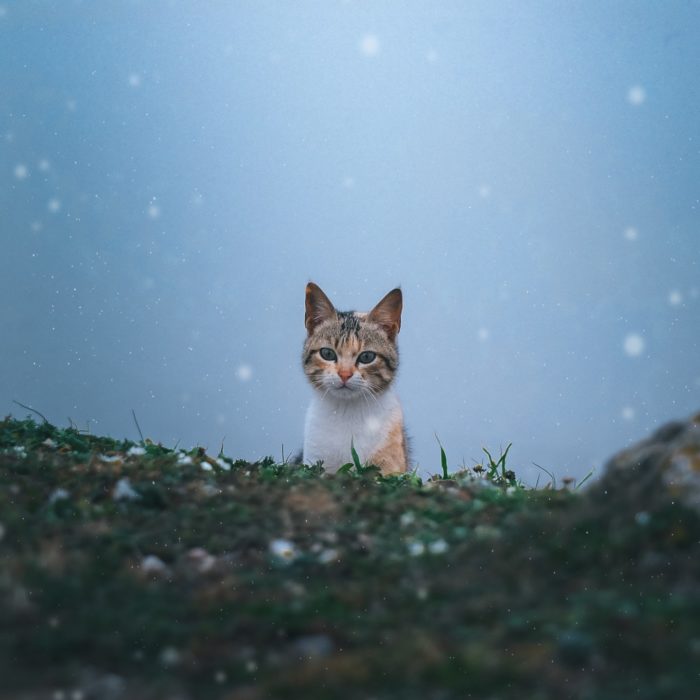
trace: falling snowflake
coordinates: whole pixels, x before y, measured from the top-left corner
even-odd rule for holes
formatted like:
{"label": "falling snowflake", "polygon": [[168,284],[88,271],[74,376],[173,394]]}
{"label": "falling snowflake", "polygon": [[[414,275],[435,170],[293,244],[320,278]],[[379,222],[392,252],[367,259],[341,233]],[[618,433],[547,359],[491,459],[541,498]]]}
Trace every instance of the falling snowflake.
{"label": "falling snowflake", "polygon": [[128,83],[130,87],[136,88],[140,86],[142,81],[141,76],[137,73],[133,73],[128,76]]}
{"label": "falling snowflake", "polygon": [[643,353],[645,346],[645,342],[642,336],[636,333],[630,333],[625,337],[623,347],[626,354],[631,357],[635,357],[639,356]]}
{"label": "falling snowflake", "polygon": [[159,206],[155,203],[151,203],[148,207],[147,212],[148,217],[154,220],[159,218],[161,214],[161,210]]}
{"label": "falling snowflake", "polygon": [[482,184],[478,189],[478,193],[480,198],[485,199],[489,198],[491,194],[491,187],[487,184]]}
{"label": "falling snowflake", "polygon": [[426,54],[426,59],[429,63],[433,63],[437,62],[438,58],[438,53],[434,49],[430,49]]}
{"label": "falling snowflake", "polygon": [[7,8],[4,6],[0,5],[0,18],[2,18],[6,16],[7,14]]}
{"label": "falling snowflake", "polygon": [[375,57],[380,51],[381,47],[380,42],[377,36],[373,34],[366,34],[361,39],[359,43],[359,48],[362,54],[368,57]]}
{"label": "falling snowflake", "polygon": [[50,168],[50,164],[49,160],[44,158],[45,159],[41,159],[38,163],[38,169],[42,172],[47,172]]}
{"label": "falling snowflake", "polygon": [[630,421],[634,420],[635,416],[635,411],[633,407],[629,406],[624,406],[621,412],[621,417],[626,421]]}
{"label": "falling snowflake", "polygon": [[57,198],[53,198],[48,201],[47,207],[49,212],[54,213],[58,213],[61,209],[62,205],[61,201]]}
{"label": "falling snowflake", "polygon": [[638,230],[633,227],[627,227],[624,231],[623,236],[629,241],[636,241],[638,238]]}
{"label": "falling snowflake", "polygon": [[407,548],[409,555],[417,557],[423,555],[425,551],[425,545],[419,541],[415,540],[407,543]]}
{"label": "falling snowflake", "polygon": [[490,330],[484,327],[482,327],[478,329],[477,334],[477,338],[480,342],[484,342],[488,340],[490,336]]}
{"label": "falling snowflake", "polygon": [[236,376],[240,382],[245,382],[249,381],[252,377],[253,371],[251,366],[247,364],[241,364],[236,371]]}
{"label": "falling snowflake", "polygon": [[355,180],[354,178],[350,176],[346,176],[343,180],[342,184],[345,189],[353,189],[355,185]]}
{"label": "falling snowflake", "polygon": [[672,290],[668,296],[668,303],[672,306],[676,306],[680,305],[683,301],[683,297],[680,291],[676,290]]}
{"label": "falling snowflake", "polygon": [[646,92],[644,88],[638,84],[634,86],[630,87],[627,93],[627,100],[631,105],[636,107],[642,105],[646,100]]}
{"label": "falling snowflake", "polygon": [[15,166],[14,171],[14,175],[16,179],[21,180],[26,179],[29,173],[28,169],[26,165],[20,163]]}

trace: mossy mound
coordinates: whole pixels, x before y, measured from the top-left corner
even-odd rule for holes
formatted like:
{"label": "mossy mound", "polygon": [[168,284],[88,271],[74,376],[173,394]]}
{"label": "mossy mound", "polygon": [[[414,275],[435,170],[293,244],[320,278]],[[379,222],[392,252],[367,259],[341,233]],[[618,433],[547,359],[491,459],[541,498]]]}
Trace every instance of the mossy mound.
{"label": "mossy mound", "polygon": [[677,499],[657,499],[651,508],[622,499],[622,508],[596,490],[530,490],[462,474],[449,481],[422,483],[413,476],[381,477],[371,468],[329,476],[316,467],[235,461],[197,449],[187,452],[86,435],[74,430],[6,418],[0,430],[0,698],[149,698],[466,698],[696,698],[700,680],[700,596],[700,516]]}

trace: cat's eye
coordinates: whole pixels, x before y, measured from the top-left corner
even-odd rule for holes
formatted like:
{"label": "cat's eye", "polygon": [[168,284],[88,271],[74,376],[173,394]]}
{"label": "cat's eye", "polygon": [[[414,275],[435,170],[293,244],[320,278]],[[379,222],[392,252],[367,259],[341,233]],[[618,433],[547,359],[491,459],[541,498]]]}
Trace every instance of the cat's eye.
{"label": "cat's eye", "polygon": [[332,349],[327,347],[324,347],[320,349],[319,353],[322,358],[327,361],[336,361],[337,357],[336,353]]}
{"label": "cat's eye", "polygon": [[376,353],[371,351],[364,351],[358,355],[357,361],[360,363],[367,364],[372,362],[376,357]]}

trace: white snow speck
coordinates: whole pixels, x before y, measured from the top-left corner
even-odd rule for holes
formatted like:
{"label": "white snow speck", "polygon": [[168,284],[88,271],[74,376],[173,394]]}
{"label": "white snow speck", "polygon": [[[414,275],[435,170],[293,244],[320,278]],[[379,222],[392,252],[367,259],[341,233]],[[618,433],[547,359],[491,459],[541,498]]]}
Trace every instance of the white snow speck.
{"label": "white snow speck", "polygon": [[217,464],[222,470],[226,471],[230,471],[231,467],[231,465],[226,461],[222,458],[217,458],[216,461]]}
{"label": "white snow speck", "polygon": [[148,207],[147,212],[148,217],[154,220],[159,218],[161,214],[161,210],[159,206],[155,203],[151,203]]}
{"label": "white snow speck", "polygon": [[645,346],[645,342],[642,336],[636,333],[630,333],[625,337],[623,347],[626,354],[631,357],[638,357],[643,353]]}
{"label": "white snow speck", "polygon": [[641,526],[647,526],[651,520],[651,515],[646,511],[640,511],[635,514],[634,518],[636,523]]}
{"label": "white snow speck", "polygon": [[219,684],[221,684],[225,683],[227,679],[227,675],[224,671],[220,670],[215,673],[214,678],[215,682]]}
{"label": "white snow speck", "polygon": [[436,63],[439,57],[437,51],[433,49],[430,49],[426,54],[426,60],[430,63]]}
{"label": "white snow speck", "polygon": [[7,14],[7,8],[4,6],[0,5],[0,18],[4,18]]}
{"label": "white snow speck", "polygon": [[57,442],[50,438],[47,438],[41,443],[45,446],[51,449],[55,449],[57,446]]}
{"label": "white snow speck", "polygon": [[127,476],[118,480],[113,491],[112,498],[116,501],[124,500],[127,501],[133,501],[141,499],[141,495],[133,489]]}
{"label": "white snow speck", "polygon": [[413,540],[407,543],[407,549],[409,554],[415,557],[423,555],[425,551],[425,546],[422,542]]}
{"label": "white snow speck", "polygon": [[58,213],[61,209],[62,205],[61,201],[57,198],[51,198],[47,204],[48,211],[52,213]]}
{"label": "white snow speck", "polygon": [[355,179],[351,176],[347,176],[343,179],[342,184],[345,189],[353,189],[355,185]]}
{"label": "white snow speck", "polygon": [[489,198],[491,194],[491,187],[487,184],[481,184],[478,189],[478,194],[480,198],[485,199]]}
{"label": "white snow speck", "polygon": [[359,43],[359,49],[364,56],[373,57],[380,53],[381,47],[379,39],[375,34],[368,33],[362,37]]}
{"label": "white snow speck", "polygon": [[52,504],[60,500],[67,500],[70,496],[69,492],[61,488],[57,488],[52,493],[49,498],[49,503]]}
{"label": "white snow speck", "polygon": [[20,163],[15,166],[14,170],[14,174],[15,178],[19,180],[23,180],[27,178],[29,174],[29,170],[25,164]]}
{"label": "white snow speck", "polygon": [[632,242],[637,240],[639,235],[638,230],[634,227],[629,226],[625,229],[623,234],[626,239],[627,240]]}
{"label": "white snow speck", "polygon": [[125,453],[129,456],[142,456],[146,454],[146,448],[139,446],[133,446]]}
{"label": "white snow speck", "polygon": [[176,648],[172,647],[165,647],[161,652],[159,656],[159,660],[161,664],[166,667],[172,667],[178,665],[181,659],[181,654]]}
{"label": "white snow speck", "polygon": [[477,338],[480,342],[484,342],[488,340],[490,336],[490,330],[484,327],[482,327],[478,329],[477,334]]}
{"label": "white snow speck", "polygon": [[48,159],[42,158],[38,163],[38,169],[42,172],[47,172],[50,168],[50,163]]}
{"label": "white snow speck", "polygon": [[336,549],[323,549],[318,556],[318,561],[323,564],[330,564],[338,560],[339,554]]}
{"label": "white snow speck", "polygon": [[371,433],[375,433],[380,430],[381,426],[380,420],[373,416],[367,418],[365,423],[367,430]]}
{"label": "white snow speck", "polygon": [[414,523],[416,518],[414,512],[408,511],[403,513],[400,517],[400,524],[402,527],[406,527]]}
{"label": "white snow speck", "polygon": [[253,371],[251,366],[247,364],[241,364],[236,371],[236,376],[240,382],[245,382],[249,381],[252,377]]}
{"label": "white snow speck", "polygon": [[140,87],[142,80],[141,76],[137,73],[131,73],[128,77],[128,83],[130,87],[136,88]]}
{"label": "white snow speck", "polygon": [[622,419],[626,421],[630,421],[634,420],[636,412],[634,408],[630,406],[626,406],[622,408],[621,415]]}
{"label": "white snow speck", "polygon": [[645,102],[647,97],[645,89],[639,85],[634,86],[630,87],[627,93],[627,99],[629,103],[633,106],[637,107]]}
{"label": "white snow speck", "polygon": [[275,539],[270,543],[269,548],[272,555],[278,560],[289,563],[293,561],[298,555],[296,547],[291,541],[284,539]]}
{"label": "white snow speck", "polygon": [[141,562],[141,570],[147,574],[159,574],[164,573],[167,569],[166,564],[158,557],[154,555],[146,555]]}
{"label": "white snow speck", "polygon": [[668,301],[669,305],[674,306],[680,305],[683,301],[683,297],[682,293],[678,290],[672,290],[668,296]]}
{"label": "white snow speck", "polygon": [[432,542],[428,546],[428,550],[431,554],[436,555],[445,553],[448,549],[448,544],[444,539],[440,538]]}

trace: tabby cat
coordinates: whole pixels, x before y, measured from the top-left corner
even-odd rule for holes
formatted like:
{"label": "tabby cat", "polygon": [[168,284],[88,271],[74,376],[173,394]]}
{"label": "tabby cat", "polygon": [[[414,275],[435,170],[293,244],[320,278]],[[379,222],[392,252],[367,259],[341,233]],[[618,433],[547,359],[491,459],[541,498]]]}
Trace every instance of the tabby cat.
{"label": "tabby cat", "polygon": [[391,291],[369,312],[337,311],[319,286],[311,282],[306,286],[305,319],[307,333],[302,356],[304,371],[315,391],[306,416],[303,461],[310,464],[321,460],[327,472],[336,472],[340,466],[351,461],[351,443],[355,447],[361,462],[375,464],[385,474],[406,472],[408,465],[406,439],[400,402],[390,387],[398,368],[398,351],[396,340],[401,325],[402,293],[398,288]]}

